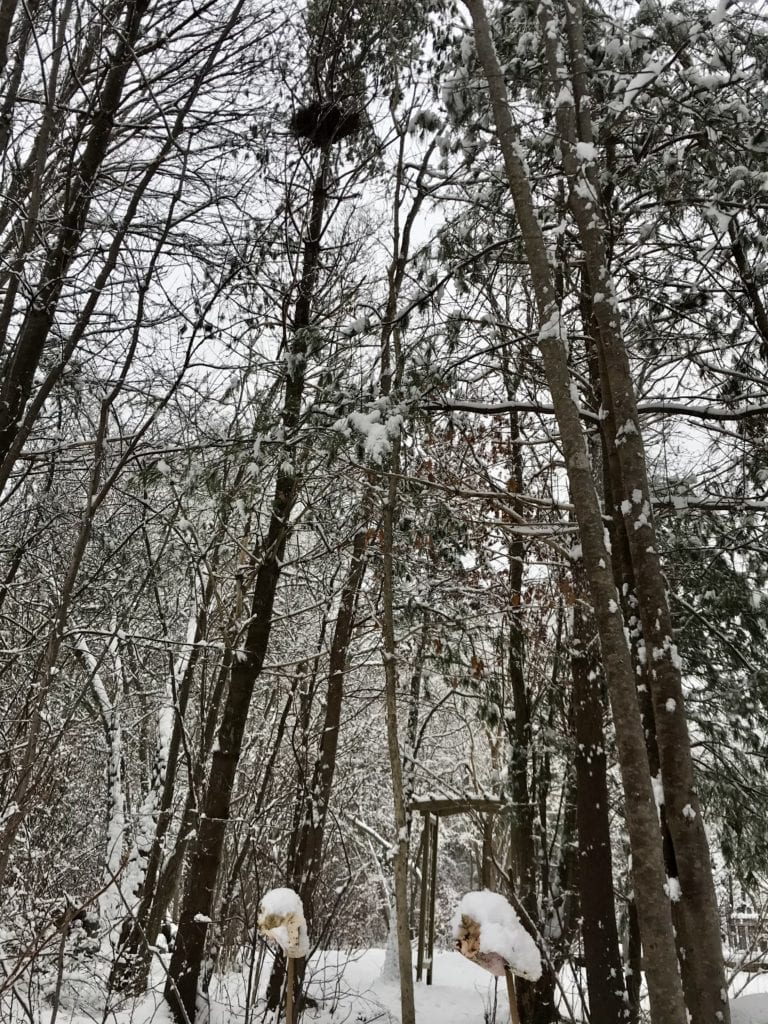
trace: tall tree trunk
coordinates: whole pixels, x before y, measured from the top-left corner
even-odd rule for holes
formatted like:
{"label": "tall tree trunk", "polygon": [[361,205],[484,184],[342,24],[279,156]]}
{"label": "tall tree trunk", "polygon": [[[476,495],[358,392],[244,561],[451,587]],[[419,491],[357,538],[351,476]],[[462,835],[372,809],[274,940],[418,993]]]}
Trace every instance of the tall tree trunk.
{"label": "tall tree trunk", "polygon": [[[383,477],[381,546],[382,562],[382,629],[387,735],[397,836],[393,861],[396,929],[400,983],[402,1024],[415,1024],[414,982],[408,906],[408,864],[410,832],[402,758],[398,733],[397,695],[398,685],[397,651],[394,614],[394,531],[400,467],[400,434],[394,438],[386,467],[388,475]],[[409,255],[412,228],[426,194],[424,178],[433,146],[428,147],[416,179],[417,194],[401,226],[401,208],[405,195],[406,133],[402,131],[395,179],[393,252],[388,271],[388,296],[381,337],[380,396],[387,402],[401,385],[404,368],[399,324],[396,319],[397,302],[401,292]]]}
{"label": "tall tree trunk", "polygon": [[508,677],[511,689],[513,717],[507,723],[510,757],[508,780],[511,809],[510,838],[510,873],[515,886],[517,896],[533,920],[538,918],[538,909],[534,832],[534,811],[528,784],[528,765],[531,743],[530,701],[525,678],[525,636],[522,619],[524,612],[522,597],[523,564],[525,548],[522,538],[516,538],[510,546],[510,563],[509,578],[511,602],[508,649]]}
{"label": "tall tree trunk", "polygon": [[575,605],[571,654],[571,666],[573,682],[573,720],[574,724],[578,847],[578,881],[581,929],[584,949],[590,1017],[593,1024],[622,1024],[626,1019],[626,1004],[614,896],[603,715],[605,710],[601,690],[601,674],[595,652],[589,648],[597,639],[578,600]]}
{"label": "tall tree trunk", "polygon": [[641,1008],[640,1002],[641,994],[642,952],[636,901],[631,894],[627,907],[626,946],[624,953],[624,961],[625,979],[628,1002],[628,1024],[639,1024]]}
{"label": "tall tree trunk", "polygon": [[611,559],[605,542],[603,521],[580,420],[580,410],[574,398],[556,292],[541,228],[535,213],[530,183],[520,155],[519,138],[512,121],[503,73],[499,64],[482,0],[466,0],[474,24],[476,49],[488,83],[501,150],[533,284],[540,325],[538,339],[561,438],[572,498],[579,526],[584,560],[594,605],[615,728],[633,859],[633,875],[645,952],[646,969],[653,1020],[659,1024],[685,1024],[686,1017],[677,962],[669,902],[664,891],[665,876],[645,746],[635,692],[634,673],[619,607],[619,596],[613,581]]}
{"label": "tall tree trunk", "polygon": [[[670,835],[666,824],[663,803],[659,806],[660,771],[652,702],[642,652],[642,628],[637,615],[637,604],[628,537],[622,516],[612,515],[608,522],[615,584],[620,595],[623,615],[628,627],[628,634],[637,683],[637,697],[645,739],[650,773],[653,782],[662,840],[662,852],[667,879],[677,877]],[[592,443],[593,461],[602,465],[602,491],[606,507],[614,509],[619,506],[613,495],[620,492],[621,485],[615,441],[615,425],[609,412],[600,419],[600,444]],[[635,898],[630,896],[627,913],[624,986],[631,1018],[635,1022],[640,1013],[641,947]],[[592,300],[586,274],[582,274],[580,299],[582,322],[587,345],[587,360],[592,393],[590,405],[594,410],[604,409],[599,363],[599,341],[596,323],[592,314]],[[672,914],[676,945],[679,952],[680,934],[673,903]],[[574,684],[576,688],[576,668],[574,664]],[[586,633],[582,643],[589,641]]]}
{"label": "tall tree trunk", "polygon": [[[522,591],[525,557],[525,543],[518,534],[509,546],[509,588],[510,598],[508,654],[508,678],[511,690],[513,717],[505,721],[510,749],[508,779],[511,815],[510,828],[510,874],[516,896],[532,923],[540,925],[534,815],[534,808],[528,777],[532,738],[530,698],[526,682],[524,610]],[[556,1018],[554,975],[549,963],[544,963],[542,976],[536,984],[519,978],[516,987],[522,1024],[547,1024]],[[513,478],[516,494],[524,493],[522,454],[519,443],[519,428],[517,412],[510,414],[510,433],[513,446]],[[542,899],[546,896],[542,874]],[[520,511],[514,501],[515,511]]]}
{"label": "tall tree trunk", "polygon": [[567,44],[572,69],[566,69],[551,29],[560,23],[551,0],[541,6],[553,90],[557,95],[556,115],[564,169],[571,185],[569,201],[583,249],[599,342],[598,361],[604,402],[615,428],[615,449],[620,481],[614,514],[623,517],[635,583],[653,706],[666,815],[682,892],[676,912],[686,947],[679,950],[686,1004],[694,1024],[716,1024],[729,1021],[719,915],[707,839],[696,790],[684,703],[681,664],[675,643],[666,585],[660,561],[635,390],[618,316],[616,293],[609,265],[602,208],[599,170],[595,152],[582,17],[583,0],[565,5],[566,41],[561,31],[553,34]]}
{"label": "tall tree trunk", "polygon": [[400,438],[394,440],[384,503],[381,541],[383,566],[382,595],[382,631],[385,686],[387,735],[397,835],[393,863],[396,926],[401,998],[401,1024],[415,1024],[414,983],[410,937],[408,902],[408,853],[409,849],[408,818],[403,780],[403,771],[398,732],[397,695],[398,685],[397,654],[394,621],[394,585],[393,554],[399,460]]}
{"label": "tall tree trunk", "polygon": [[[275,485],[269,525],[257,574],[241,656],[233,661],[216,744],[213,754],[204,801],[199,817],[194,847],[190,859],[176,942],[164,993],[179,1024],[195,1020],[197,993],[208,927],[212,917],[215,888],[222,857],[235,779],[253,690],[262,670],[271,632],[274,602],[290,526],[290,520],[300,483],[296,463],[298,452],[290,451],[280,465]],[[329,151],[322,151],[312,190],[311,206],[289,351],[290,360],[283,405],[282,424],[287,447],[295,447],[304,388],[307,348],[307,329],[311,323],[312,301],[318,276],[323,220],[328,192]]]}

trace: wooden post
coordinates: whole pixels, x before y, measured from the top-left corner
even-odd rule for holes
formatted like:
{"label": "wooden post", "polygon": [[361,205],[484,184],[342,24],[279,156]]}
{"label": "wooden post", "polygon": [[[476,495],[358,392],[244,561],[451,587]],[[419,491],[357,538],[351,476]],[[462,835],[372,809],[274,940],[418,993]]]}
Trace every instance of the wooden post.
{"label": "wooden post", "polygon": [[286,1024],[296,1024],[295,1019],[294,991],[295,979],[295,958],[288,956],[287,970],[286,993]]}
{"label": "wooden post", "polygon": [[509,968],[505,968],[505,976],[508,996],[510,1009],[510,1016],[511,1024],[521,1024],[516,995],[516,991],[514,977]]}
{"label": "wooden post", "polygon": [[439,822],[439,815],[435,814],[432,818],[432,833],[430,853],[431,855],[428,928],[427,947],[427,972],[426,981],[427,985],[432,985],[434,950],[435,921],[436,887],[437,855]]}
{"label": "wooden post", "polygon": [[490,890],[494,890],[493,871],[493,816],[489,814],[484,817],[482,845],[480,878],[481,880],[481,888]]}
{"label": "wooden post", "polygon": [[424,814],[424,823],[422,835],[422,857],[418,938],[417,961],[417,980],[421,982],[424,965],[424,957],[426,933],[426,921],[427,895],[429,883],[429,869],[430,865],[429,850],[429,845],[431,833],[429,812]]}

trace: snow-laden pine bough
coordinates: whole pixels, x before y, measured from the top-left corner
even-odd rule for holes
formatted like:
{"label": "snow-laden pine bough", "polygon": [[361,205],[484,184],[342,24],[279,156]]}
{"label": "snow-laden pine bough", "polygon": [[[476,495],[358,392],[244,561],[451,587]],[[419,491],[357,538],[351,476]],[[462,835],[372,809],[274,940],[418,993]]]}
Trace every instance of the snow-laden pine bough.
{"label": "snow-laden pine bough", "polygon": [[287,959],[288,965],[286,985],[286,1024],[296,1024],[294,1008],[294,994],[295,960],[307,956],[309,951],[308,935],[302,900],[295,891],[289,888],[277,888],[267,892],[262,898],[259,909],[258,924],[259,932],[268,940],[279,946]]}
{"label": "snow-laden pine bough", "polygon": [[540,978],[542,971],[540,954],[536,943],[523,926],[515,911],[505,898],[499,894],[484,890],[465,894],[454,913],[452,928],[457,950],[463,955],[498,977],[504,976],[506,980],[512,1024],[520,1024],[514,981],[515,974],[533,982]]}

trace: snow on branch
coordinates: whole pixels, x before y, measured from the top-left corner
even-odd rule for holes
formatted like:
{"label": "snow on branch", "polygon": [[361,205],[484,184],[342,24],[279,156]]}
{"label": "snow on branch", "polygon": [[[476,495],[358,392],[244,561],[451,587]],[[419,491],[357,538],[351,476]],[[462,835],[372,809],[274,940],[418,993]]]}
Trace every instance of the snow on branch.
{"label": "snow on branch", "polygon": [[[768,414],[768,404],[763,403],[732,408],[708,404],[692,404],[664,399],[649,399],[638,403],[638,412],[643,415],[676,415],[705,420],[726,421],[739,421],[750,417]],[[432,411],[450,412],[455,411],[491,415],[513,412],[529,412],[544,415],[555,415],[553,406],[545,403],[508,401],[496,403],[466,400],[448,400],[441,402],[430,403],[427,408]],[[599,413],[582,407],[579,412],[582,419],[599,422],[600,417]]]}

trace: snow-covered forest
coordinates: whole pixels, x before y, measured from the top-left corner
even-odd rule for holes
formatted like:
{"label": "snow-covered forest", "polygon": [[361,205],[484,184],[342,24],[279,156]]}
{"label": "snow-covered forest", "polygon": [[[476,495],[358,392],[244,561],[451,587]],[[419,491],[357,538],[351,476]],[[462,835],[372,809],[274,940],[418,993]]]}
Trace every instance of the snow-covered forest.
{"label": "snow-covered forest", "polygon": [[768,5],[755,0],[0,0],[0,1021],[4,1024],[236,1024],[350,1021],[413,1024],[768,1024]]}

